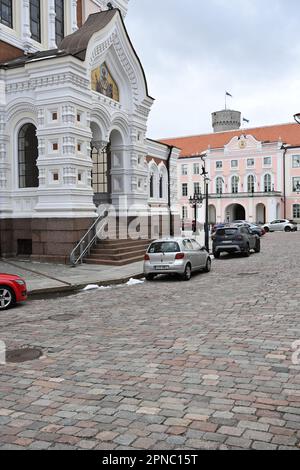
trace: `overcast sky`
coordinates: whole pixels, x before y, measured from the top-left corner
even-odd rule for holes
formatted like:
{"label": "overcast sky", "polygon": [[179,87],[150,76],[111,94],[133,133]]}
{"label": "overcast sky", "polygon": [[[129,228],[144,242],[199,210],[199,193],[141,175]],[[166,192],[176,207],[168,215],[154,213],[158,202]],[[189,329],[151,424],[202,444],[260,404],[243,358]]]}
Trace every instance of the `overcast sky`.
{"label": "overcast sky", "polygon": [[145,70],[150,95],[156,99],[152,109],[149,121],[148,137],[156,138],[197,134],[211,132],[211,112],[224,108],[224,95],[226,90],[233,95],[233,99],[228,98],[228,107],[241,111],[244,117],[250,120],[250,127],[294,121],[292,115],[300,111],[300,43],[299,36],[300,0],[130,0],[126,24],[133,43]]}

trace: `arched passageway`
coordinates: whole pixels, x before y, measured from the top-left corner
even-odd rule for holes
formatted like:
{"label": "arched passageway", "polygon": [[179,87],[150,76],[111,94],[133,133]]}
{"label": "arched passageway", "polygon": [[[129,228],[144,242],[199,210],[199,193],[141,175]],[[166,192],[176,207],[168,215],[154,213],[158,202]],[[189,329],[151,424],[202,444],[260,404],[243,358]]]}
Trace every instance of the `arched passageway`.
{"label": "arched passageway", "polygon": [[244,207],[242,205],[238,204],[232,204],[226,208],[225,213],[225,221],[228,222],[232,222],[236,220],[246,220],[246,211]]}

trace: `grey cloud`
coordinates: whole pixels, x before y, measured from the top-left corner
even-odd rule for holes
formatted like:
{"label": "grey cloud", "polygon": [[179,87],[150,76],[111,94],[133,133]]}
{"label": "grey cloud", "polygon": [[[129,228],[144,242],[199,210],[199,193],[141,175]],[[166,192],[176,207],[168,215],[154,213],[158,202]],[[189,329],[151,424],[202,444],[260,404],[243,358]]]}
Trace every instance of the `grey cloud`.
{"label": "grey cloud", "polygon": [[[187,131],[189,117],[194,120],[190,124],[190,132],[201,132],[197,127],[203,125],[204,131],[210,130],[210,112],[223,105],[223,94],[225,89],[232,87],[231,91],[241,103],[246,103],[245,99],[237,93],[261,96],[264,89],[274,88],[274,100],[270,103],[264,103],[268,110],[274,106],[278,92],[289,95],[287,80],[297,78],[300,61],[300,51],[298,39],[300,4],[298,0],[207,0],[129,0],[129,11],[126,21],[129,32],[146,71],[150,92],[158,99],[150,120],[150,130],[158,135],[182,133]],[[175,111],[174,103],[179,101],[179,105],[188,115],[184,115],[183,124],[172,118],[166,123],[162,123],[162,115],[169,115],[169,110]],[[291,109],[280,119],[280,112],[273,114],[280,122],[288,119],[293,114]],[[187,101],[194,95],[194,101],[189,107],[185,101],[185,90]],[[255,107],[252,102],[248,109],[255,115]],[[291,97],[287,96],[285,101],[291,103]],[[261,102],[256,106],[261,110]],[[168,105],[170,109],[163,108]]]}

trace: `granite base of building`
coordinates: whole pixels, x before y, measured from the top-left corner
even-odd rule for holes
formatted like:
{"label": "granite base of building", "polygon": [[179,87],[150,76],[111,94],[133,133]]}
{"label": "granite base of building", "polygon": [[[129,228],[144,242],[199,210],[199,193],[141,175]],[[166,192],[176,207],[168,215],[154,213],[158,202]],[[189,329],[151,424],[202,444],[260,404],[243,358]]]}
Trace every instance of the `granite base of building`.
{"label": "granite base of building", "polygon": [[[0,256],[3,258],[11,258],[18,257],[27,258],[33,261],[58,263],[69,264],[70,260],[70,254],[77,244],[86,233],[96,219],[86,218],[65,219],[51,218],[45,219],[0,219]],[[153,216],[137,218],[133,217],[127,218],[117,217],[114,223],[111,223],[107,232],[101,233],[101,237],[112,240],[115,239],[139,239],[152,240],[161,237],[170,236],[171,233],[176,236],[180,235],[180,221],[177,215],[173,215],[170,223],[170,216],[157,215]]]}
{"label": "granite base of building", "polygon": [[34,261],[60,263],[69,263],[70,254],[74,247],[81,239],[93,222],[93,219],[87,218],[65,219],[6,219],[0,220],[0,255],[4,258],[17,257],[27,257]]}

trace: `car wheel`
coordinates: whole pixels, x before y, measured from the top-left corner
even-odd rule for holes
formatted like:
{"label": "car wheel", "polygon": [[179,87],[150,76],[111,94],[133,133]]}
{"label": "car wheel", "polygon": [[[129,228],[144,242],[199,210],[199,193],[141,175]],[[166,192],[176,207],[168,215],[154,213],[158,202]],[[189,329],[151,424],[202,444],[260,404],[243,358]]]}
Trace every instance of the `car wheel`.
{"label": "car wheel", "polygon": [[255,249],[254,248],[255,253],[260,253],[261,249],[261,245],[260,240],[257,240],[256,244]]}
{"label": "car wheel", "polygon": [[291,227],[287,226],[286,228],[285,226],[285,232],[291,232],[291,230],[292,232]]}
{"label": "car wheel", "polygon": [[268,227],[264,227],[264,229],[266,233],[270,232],[270,229]]}
{"label": "car wheel", "polygon": [[183,280],[185,281],[189,281],[191,278],[192,273],[192,269],[190,264],[187,264],[185,270],[184,274],[183,275]]}
{"label": "car wheel", "polygon": [[220,257],[220,252],[217,251],[213,252],[213,254],[214,258],[219,259]]}
{"label": "car wheel", "polygon": [[15,295],[12,289],[6,286],[0,286],[0,310],[4,310],[14,306],[16,302]]}
{"label": "car wheel", "polygon": [[147,274],[145,277],[147,281],[153,281],[155,276],[154,274]]}
{"label": "car wheel", "polygon": [[212,265],[211,260],[210,256],[207,260],[205,269],[204,271],[208,273],[211,271],[211,263]]}
{"label": "car wheel", "polygon": [[250,247],[251,246],[247,245],[246,250],[244,253],[245,258],[246,257],[249,257],[250,255]]}

